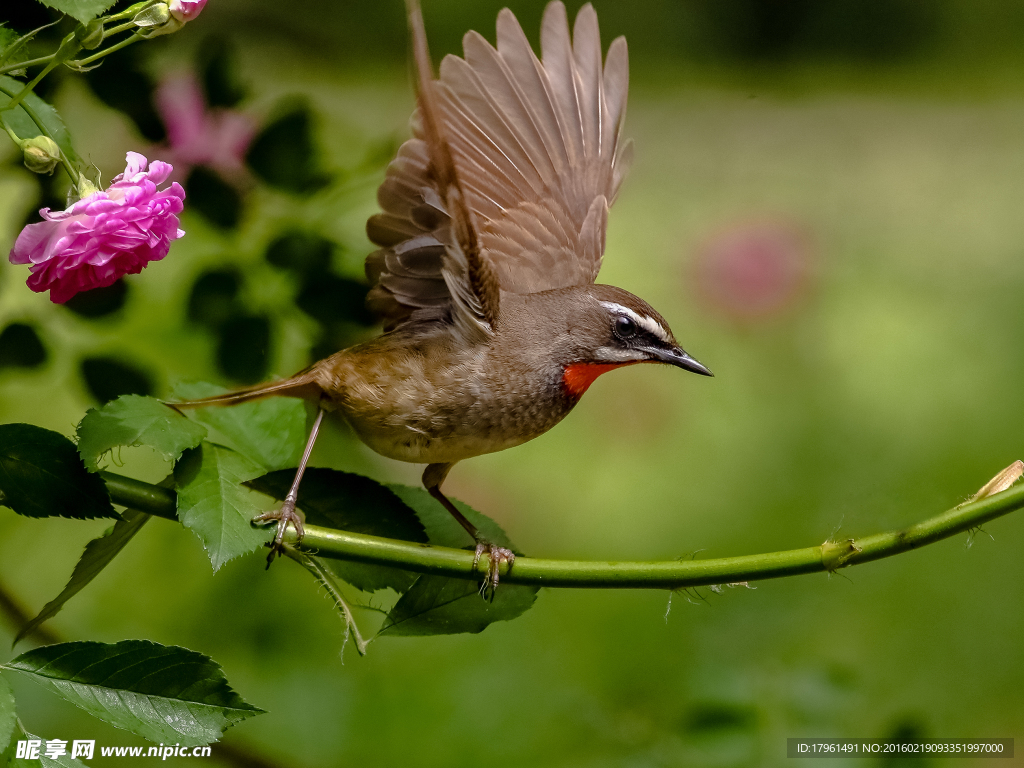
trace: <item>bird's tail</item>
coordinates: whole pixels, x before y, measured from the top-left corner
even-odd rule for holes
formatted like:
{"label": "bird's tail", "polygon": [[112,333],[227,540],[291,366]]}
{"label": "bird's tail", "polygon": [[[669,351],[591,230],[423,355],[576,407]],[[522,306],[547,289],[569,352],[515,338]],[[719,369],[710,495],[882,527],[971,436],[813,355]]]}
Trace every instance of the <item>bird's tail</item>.
{"label": "bird's tail", "polygon": [[315,380],[312,369],[307,369],[288,379],[189,401],[166,403],[175,409],[211,406],[214,405],[227,406],[240,404],[272,396],[294,397],[317,401],[322,397],[323,390]]}

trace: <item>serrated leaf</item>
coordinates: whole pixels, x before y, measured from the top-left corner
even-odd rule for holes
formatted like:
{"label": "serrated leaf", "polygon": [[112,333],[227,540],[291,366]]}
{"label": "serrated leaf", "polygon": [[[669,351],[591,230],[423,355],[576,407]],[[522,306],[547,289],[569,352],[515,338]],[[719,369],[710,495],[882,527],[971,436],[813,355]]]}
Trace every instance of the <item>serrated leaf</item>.
{"label": "serrated leaf", "polygon": [[170,461],[176,461],[186,449],[196,447],[207,435],[206,428],[192,421],[154,398],[137,395],[124,395],[98,408],[89,409],[77,428],[79,454],[90,471],[97,471],[100,458],[115,447],[144,445],[152,448]]}
{"label": "serrated leaf", "polygon": [[[309,467],[305,471],[299,491],[299,506],[304,510],[308,521],[314,524],[337,529],[421,543],[428,542],[427,534],[415,511],[408,506],[389,488],[365,476],[326,468]],[[293,481],[295,470],[289,469],[269,473],[246,484],[279,500],[284,499]]]}
{"label": "serrated leaf", "polygon": [[[432,575],[421,575],[392,608],[378,634],[392,636],[404,636],[463,633],[478,633],[494,622],[514,619],[530,608],[536,600],[540,588],[499,583],[493,602],[484,601],[479,593],[480,582]],[[441,505],[423,489],[401,485],[387,485],[391,490],[418,514],[432,545],[465,548],[471,541],[467,533]],[[490,542],[515,551],[515,547],[497,523],[460,501],[452,500],[456,506]]]}
{"label": "serrated leaf", "polygon": [[[66,745],[69,753],[56,758],[50,758],[45,755],[47,740],[26,731],[20,723],[16,721],[15,727],[5,750],[0,753],[0,768],[89,768],[84,763],[69,756],[71,749],[71,744]],[[34,740],[39,742],[39,757],[31,759],[16,758],[18,742],[22,740]]]}
{"label": "serrated leaf", "polygon": [[23,673],[39,684],[100,719],[157,743],[179,743],[190,746],[205,745],[217,740],[229,726],[264,711],[245,703],[229,686],[219,665],[208,657],[188,649],[139,640],[129,640],[111,644],[92,642],[72,642],[38,648],[21,655],[4,666],[8,669]]}
{"label": "serrated leaf", "polygon": [[9,683],[2,673],[0,676],[0,745],[8,745],[16,727],[17,722],[14,693]]}
{"label": "serrated leaf", "polygon": [[32,761],[20,760],[16,758],[18,742],[19,738],[24,738],[27,736],[16,719],[15,726],[7,741],[0,744],[3,748],[0,752],[0,768],[39,768],[40,765],[38,761]]}
{"label": "serrated leaf", "polygon": [[433,575],[422,575],[392,608],[377,635],[414,636],[465,633],[479,633],[492,623],[514,619],[530,608],[535,602],[539,588],[521,585],[499,584],[492,601],[486,601],[480,595],[478,582]]}
{"label": "serrated leaf", "polygon": [[[465,548],[473,543],[471,537],[443,506],[423,488],[396,484],[384,484],[388,488],[415,512],[425,529],[430,543],[435,545],[456,548]],[[452,499],[453,504],[478,530],[491,543],[517,551],[504,531],[495,521],[459,500]]]}
{"label": "serrated leaf", "polygon": [[[272,397],[232,406],[212,406],[189,409],[189,414],[197,420],[217,430],[233,448],[269,470],[275,470],[298,465],[307,437],[305,407],[302,401],[295,398]],[[198,399],[224,393],[225,389],[203,382],[178,384],[173,391],[174,397],[185,400]]]}
{"label": "serrated leaf", "polygon": [[97,17],[115,4],[117,0],[40,0],[44,5],[66,14],[84,24]]}
{"label": "serrated leaf", "polygon": [[29,42],[38,35],[38,33],[50,25],[46,25],[35,29],[21,36],[15,31],[7,27],[6,24],[0,24],[0,58],[0,65],[8,65],[13,57],[20,51],[24,51]]}
{"label": "serrated leaf", "polygon": [[[53,107],[34,93],[30,93],[23,100],[43,125],[51,138],[55,141],[68,159],[77,166],[83,162],[72,145],[71,137],[61,117]],[[20,138],[30,138],[40,135],[40,129],[23,107],[20,105],[12,110],[3,112],[4,121]],[[12,96],[20,92],[25,84],[8,76],[0,76],[0,108],[6,105]]]}
{"label": "serrated leaf", "polygon": [[260,510],[256,503],[256,495],[242,484],[262,474],[264,469],[239,453],[220,445],[206,442],[185,452],[175,466],[174,475],[177,491],[177,513],[180,521],[200,538],[211,560],[214,571],[233,558],[252,551],[261,546],[273,537],[273,530],[254,528],[249,522]]}
{"label": "serrated leaf", "polygon": [[416,582],[417,574],[387,566],[334,559],[325,561],[326,567],[339,579],[364,592],[374,592],[389,588],[399,593],[405,592]]}
{"label": "serrated leaf", "polygon": [[87,471],[74,444],[69,439],[58,433],[28,424],[0,424],[0,504],[9,507],[19,514],[31,517],[59,516],[80,519],[108,518],[121,519],[112,507],[106,487],[100,477]]}
{"label": "serrated leaf", "polygon": [[50,759],[43,755],[39,761],[41,768],[89,768],[86,764],[77,759],[73,759],[66,755],[64,755],[56,759]]}
{"label": "serrated leaf", "polygon": [[66,602],[87,586],[113,559],[127,544],[148,520],[151,516],[128,508],[123,514],[123,518],[101,536],[89,542],[75,567],[68,583],[58,596],[46,604],[38,615],[21,628],[14,640],[15,645],[41,624],[58,613]]}
{"label": "serrated leaf", "polygon": [[[48,758],[44,751],[38,760],[38,766],[41,768],[89,768],[86,764],[75,758],[71,758],[69,753],[56,758]],[[25,737],[29,739],[38,739],[38,737],[26,732]],[[46,739],[40,739],[45,747]],[[32,766],[32,760],[27,763]]]}
{"label": "serrated leaf", "polygon": [[[307,468],[299,490],[298,506],[310,524],[348,531],[414,542],[426,543],[428,539],[426,532],[416,513],[388,488],[367,477],[325,468]],[[390,567],[338,560],[325,563],[337,577],[363,591],[371,592],[386,588],[401,592],[410,588],[416,579],[415,574]],[[282,470],[270,473],[248,483],[249,487],[280,500],[284,499],[294,478],[294,470]]]}
{"label": "serrated leaf", "polygon": [[6,24],[0,24],[0,60],[2,60],[9,46],[10,46],[20,39],[20,37],[18,33],[6,26]]}

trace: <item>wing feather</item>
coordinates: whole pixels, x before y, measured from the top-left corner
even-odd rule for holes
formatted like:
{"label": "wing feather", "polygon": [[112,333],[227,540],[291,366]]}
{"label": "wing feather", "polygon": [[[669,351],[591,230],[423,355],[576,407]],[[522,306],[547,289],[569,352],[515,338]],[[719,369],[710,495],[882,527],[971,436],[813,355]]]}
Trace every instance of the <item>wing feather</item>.
{"label": "wing feather", "polygon": [[504,93],[506,104],[501,104],[491,89],[509,90],[510,85],[498,66],[487,56],[472,56],[477,41],[484,51],[494,51],[481,36],[471,33],[464,38],[467,55],[466,61],[453,56],[446,57],[442,67],[442,82],[446,87],[447,103],[457,105],[460,112],[474,117],[474,128],[487,139],[456,144],[456,153],[477,155],[485,153],[494,159],[496,153],[504,156],[530,190],[537,195],[545,191],[544,175],[537,166],[538,155],[544,151],[538,137],[529,134],[524,125],[515,123],[506,113],[507,103],[513,94]]}
{"label": "wing feather", "polygon": [[[490,295],[489,277],[503,290],[523,294],[595,281],[604,250],[608,210],[617,195],[631,158],[631,144],[620,139],[628,94],[628,53],[624,37],[614,40],[603,63],[597,14],[589,4],[579,10],[571,36],[565,7],[558,1],[547,4],[541,27],[541,58],[537,57],[513,14],[506,9],[498,15],[496,47],[474,31],[463,38],[464,57],[448,56],[442,61],[437,82],[428,82],[429,60],[424,65],[425,40],[416,50],[421,81],[419,107],[413,121],[414,137],[402,146],[377,194],[383,212],[368,221],[367,234],[383,249],[367,258],[367,275],[376,283],[369,300],[392,327],[411,318],[436,316],[442,305],[441,284],[448,288],[451,318],[458,325],[466,319],[487,320],[498,299]],[[418,12],[411,0],[410,19]]]}
{"label": "wing feather", "polygon": [[531,118],[543,142],[548,159],[559,180],[563,181],[571,175],[572,168],[568,156],[562,127],[559,120],[547,74],[534,53],[523,31],[511,11],[505,9],[499,13],[497,25],[497,52],[506,65],[511,84],[515,88],[523,109]]}
{"label": "wing feather", "polygon": [[575,20],[573,34],[573,56],[579,81],[580,109],[583,121],[585,150],[585,157],[589,159],[600,154],[602,127],[602,112],[601,97],[603,93],[603,80],[600,41],[596,13],[589,3],[581,9]]}
{"label": "wing feather", "polygon": [[550,83],[555,103],[559,112],[563,137],[570,160],[575,168],[584,159],[583,117],[566,11],[562,3],[549,3],[544,13],[541,32],[542,62]]}

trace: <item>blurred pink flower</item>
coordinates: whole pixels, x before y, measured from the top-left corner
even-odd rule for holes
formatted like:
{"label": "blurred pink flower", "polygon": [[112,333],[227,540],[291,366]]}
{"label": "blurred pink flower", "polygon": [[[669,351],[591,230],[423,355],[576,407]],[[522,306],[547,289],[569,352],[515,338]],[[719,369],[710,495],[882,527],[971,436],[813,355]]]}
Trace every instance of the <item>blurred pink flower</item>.
{"label": "blurred pink flower", "polygon": [[783,311],[797,299],[805,287],[811,269],[812,251],[810,240],[804,229],[784,221],[760,220],[733,225],[708,239],[699,250],[693,268],[693,285],[703,303],[718,313],[734,319],[747,321],[765,318]]}
{"label": "blurred pink flower", "polygon": [[51,302],[64,303],[78,292],[111,285],[123,275],[139,273],[148,263],[166,257],[171,241],[183,236],[177,215],[183,208],[184,192],[177,182],[160,191],[157,186],[166,181],[172,170],[170,165],[155,160],[147,169],[147,158],[135,152],[127,152],[125,172],[115,177],[107,190],[93,192],[62,211],[40,210],[45,221],[25,226],[8,257],[13,264],[31,264],[27,285],[35,292],[50,290]]}
{"label": "blurred pink flower", "polygon": [[169,7],[170,14],[181,23],[186,23],[196,18],[202,11],[206,4],[207,0],[170,0]]}
{"label": "blurred pink flower", "polygon": [[201,165],[213,168],[229,181],[243,182],[247,176],[244,164],[245,154],[256,133],[256,123],[247,115],[227,109],[208,109],[201,86],[193,73],[184,73],[167,77],[158,85],[155,96],[156,108],[167,130],[169,150],[155,150],[175,165],[178,178],[184,178],[192,166]]}

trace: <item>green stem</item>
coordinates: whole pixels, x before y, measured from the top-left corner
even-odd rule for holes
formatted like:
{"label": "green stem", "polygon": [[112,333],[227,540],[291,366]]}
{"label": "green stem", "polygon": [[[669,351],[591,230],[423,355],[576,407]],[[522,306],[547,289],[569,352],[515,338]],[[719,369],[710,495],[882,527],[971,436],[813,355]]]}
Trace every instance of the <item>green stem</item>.
{"label": "green stem", "polygon": [[34,79],[25,85],[18,94],[13,96],[9,103],[2,107],[0,111],[15,109],[33,90],[36,85],[51,71],[60,64],[67,61],[81,50],[81,43],[76,37],[75,33],[71,33],[64,38],[60,46],[49,62]]}
{"label": "green stem", "polygon": [[0,124],[9,136],[14,143],[20,147],[21,138],[17,136],[15,132],[9,127],[0,114]]}
{"label": "green stem", "polygon": [[[7,47],[6,52],[3,56],[0,56],[0,65],[4,65],[8,59],[12,57],[16,52],[30,41],[40,32],[59,23],[59,19],[29,32],[19,38],[13,43]],[[56,53],[52,55],[56,56]]]}
{"label": "green stem", "polygon": [[[0,75],[17,70],[51,62],[49,66],[42,72],[26,87],[30,89],[56,66],[61,62],[52,62],[59,52],[56,52],[50,55],[31,60],[0,67]],[[78,66],[89,63],[132,42],[132,38],[127,38],[118,45],[114,46],[91,56],[84,60],[69,63]],[[105,34],[109,37],[134,28],[136,26],[132,20],[125,23],[106,30]]]}
{"label": "green stem", "polygon": [[[58,146],[60,157],[60,161],[65,170],[68,175],[72,185],[76,192],[79,190],[79,177],[76,170],[67,157],[62,149]],[[47,136],[57,142],[47,129],[33,108],[27,102],[19,105],[33,121],[42,134]],[[0,92],[12,97],[13,95],[10,90],[0,84]]]}
{"label": "green stem", "polygon": [[133,20],[106,30],[105,31],[105,36],[110,36],[115,35],[133,28],[136,26]]}
{"label": "green stem", "polygon": [[328,593],[345,622],[347,632],[355,642],[359,654],[364,657],[369,642],[363,639],[350,609],[333,578],[325,566],[314,556],[299,550],[293,546],[285,545],[284,554],[307,569]]}
{"label": "green stem", "polygon": [[176,494],[173,490],[102,470],[99,474],[106,484],[112,499],[117,503],[135,510],[177,522],[176,503]]}
{"label": "green stem", "polygon": [[13,109],[20,105],[25,97],[31,93],[36,85],[51,71],[57,66],[56,60],[51,60],[49,64],[30,82],[23,87],[16,95],[12,95],[11,99],[0,111],[4,111]]}
{"label": "green stem", "polygon": [[[903,529],[801,549],[717,559],[644,562],[571,561],[518,557],[511,571],[502,575],[501,582],[552,587],[599,588],[680,588],[742,582],[829,571],[896,555],[978,527],[991,520],[1024,507],[1024,484],[990,497],[963,505]],[[411,571],[474,580],[479,579],[482,572],[472,570],[473,553],[462,550],[399,541],[307,525],[300,548],[317,556],[391,566]],[[176,520],[174,492],[104,471],[102,475],[114,503]],[[294,532],[289,529],[285,541],[296,544]]]}
{"label": "green stem", "polygon": [[50,55],[27,61],[1,67],[0,68],[0,75],[16,70],[26,68],[51,61],[56,55],[56,53]]}
{"label": "green stem", "polygon": [[121,12],[103,17],[99,20],[105,23],[118,20],[124,18],[133,17],[146,6],[151,4],[151,0],[146,0],[143,2],[139,2],[133,5]]}
{"label": "green stem", "polygon": [[74,68],[80,68],[138,41],[146,38],[137,33],[97,53],[83,59],[69,61],[68,65]]}

